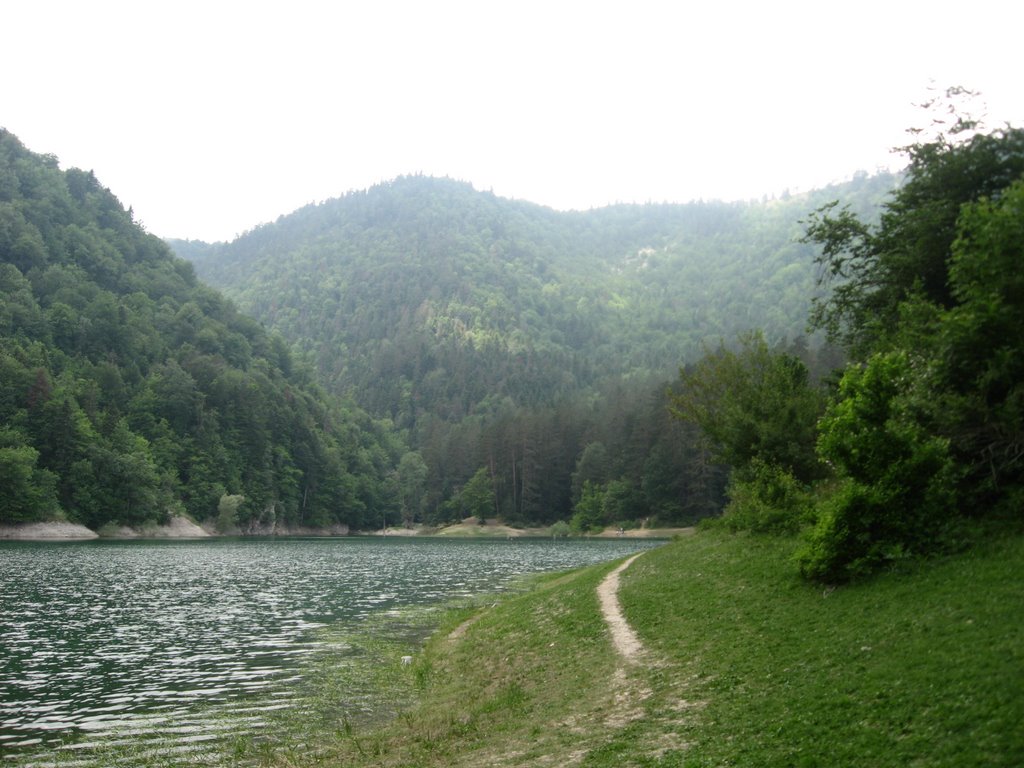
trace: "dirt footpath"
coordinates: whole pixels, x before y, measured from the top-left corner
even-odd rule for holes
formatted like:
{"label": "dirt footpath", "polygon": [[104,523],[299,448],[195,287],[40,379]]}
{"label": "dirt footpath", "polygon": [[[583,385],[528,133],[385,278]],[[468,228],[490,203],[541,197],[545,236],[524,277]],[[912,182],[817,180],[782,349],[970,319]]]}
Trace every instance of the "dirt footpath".
{"label": "dirt footpath", "polygon": [[641,554],[639,553],[629,558],[606,576],[598,586],[597,592],[603,616],[610,629],[613,644],[620,655],[627,661],[632,661],[643,651],[643,647],[636,633],[628,624],[622,612],[618,598],[619,576]]}

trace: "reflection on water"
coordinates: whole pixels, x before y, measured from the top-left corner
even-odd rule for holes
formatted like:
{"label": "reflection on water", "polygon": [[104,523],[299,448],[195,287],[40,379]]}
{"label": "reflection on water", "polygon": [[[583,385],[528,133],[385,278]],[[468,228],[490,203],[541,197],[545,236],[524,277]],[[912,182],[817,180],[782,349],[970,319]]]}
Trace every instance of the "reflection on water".
{"label": "reflection on water", "polygon": [[404,539],[303,539],[152,542],[0,543],[0,753],[13,765],[65,743],[81,749],[98,738],[131,740],[134,735],[158,731],[182,746],[217,738],[225,722],[198,717],[199,707],[217,706],[233,715],[232,727],[259,728],[261,711],[287,706],[304,656],[315,649],[313,628],[339,622],[354,622],[383,609],[426,604],[500,588],[524,574],[570,568],[621,556],[651,544],[634,540],[592,541],[463,541]]}

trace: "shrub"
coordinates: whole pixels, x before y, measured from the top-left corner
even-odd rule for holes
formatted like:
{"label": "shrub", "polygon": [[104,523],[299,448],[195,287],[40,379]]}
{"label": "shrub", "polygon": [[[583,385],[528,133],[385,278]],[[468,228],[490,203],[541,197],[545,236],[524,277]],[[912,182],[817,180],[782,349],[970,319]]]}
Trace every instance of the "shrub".
{"label": "shrub", "polygon": [[746,530],[758,533],[787,534],[796,532],[810,520],[813,513],[813,504],[810,492],[795,479],[791,472],[782,467],[755,459],[747,468],[732,475],[727,490],[729,501],[724,511],[723,524],[732,531]]}
{"label": "shrub", "polygon": [[567,538],[572,531],[570,525],[564,521],[558,521],[551,525],[548,531],[552,538]]}
{"label": "shrub", "polygon": [[216,522],[216,529],[221,533],[231,533],[237,531],[239,519],[238,512],[245,499],[244,495],[233,495],[225,494],[220,497],[218,508],[218,516]]}
{"label": "shrub", "polygon": [[799,557],[802,572],[809,577],[829,581],[844,581],[872,570],[884,561],[909,554],[922,554],[942,547],[956,507],[956,467],[949,453],[948,441],[929,432],[921,422],[919,403],[915,403],[915,370],[907,353],[900,351],[874,355],[864,368],[850,367],[840,383],[840,399],[829,408],[821,423],[820,454],[835,467],[841,481],[837,491],[819,505],[817,524]]}
{"label": "shrub", "polygon": [[845,479],[834,494],[830,496],[820,505],[817,523],[809,535],[807,543],[797,556],[803,576],[828,583],[843,582],[868,573],[885,560],[893,560],[905,554],[905,550],[897,543],[880,534],[889,513],[884,496],[876,488]]}

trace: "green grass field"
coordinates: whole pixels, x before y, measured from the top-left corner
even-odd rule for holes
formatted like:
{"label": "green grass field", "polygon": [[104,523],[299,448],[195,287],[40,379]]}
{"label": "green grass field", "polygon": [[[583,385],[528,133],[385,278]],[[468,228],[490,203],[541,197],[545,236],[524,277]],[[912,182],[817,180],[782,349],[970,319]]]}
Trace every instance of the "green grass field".
{"label": "green grass field", "polygon": [[[644,554],[624,573],[620,597],[628,618],[648,648],[642,663],[623,667],[610,644],[594,593],[611,564],[539,580],[530,592],[452,614],[408,667],[391,668],[402,648],[385,649],[375,663],[387,670],[388,695],[414,703],[386,725],[350,724],[341,707],[307,735],[302,749],[266,749],[262,761],[279,766],[587,766],[1022,766],[1024,756],[1024,536],[991,539],[960,555],[904,566],[865,583],[831,590],[801,582],[791,561],[794,541],[735,536],[711,529]],[[330,695],[317,702],[321,712],[331,712]]]}
{"label": "green grass field", "polygon": [[673,697],[694,703],[690,717],[680,718],[673,730],[690,746],[664,765],[853,766],[1024,766],[1024,540],[1020,536],[986,543],[954,557],[912,565],[859,585],[827,590],[800,582],[788,562],[793,543],[716,534],[698,536],[640,559],[626,575],[622,596],[628,617],[657,654],[671,661],[656,685],[661,698],[652,697],[652,723],[667,723]]}

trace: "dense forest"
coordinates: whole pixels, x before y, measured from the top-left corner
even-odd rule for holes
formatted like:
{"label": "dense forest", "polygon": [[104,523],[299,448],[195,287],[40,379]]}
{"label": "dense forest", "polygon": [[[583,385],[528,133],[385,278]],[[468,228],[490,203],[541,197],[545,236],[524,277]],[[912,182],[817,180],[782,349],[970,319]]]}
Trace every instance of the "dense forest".
{"label": "dense forest", "polygon": [[98,530],[106,525],[144,526],[180,513],[236,531],[277,524],[293,526],[367,525],[398,505],[397,465],[405,449],[393,430],[349,402],[325,394],[279,336],[270,335],[218,293],[197,281],[191,264],[172,255],[165,243],[144,231],[92,172],[59,169],[57,158],[30,153],[12,133],[0,129],[0,524],[64,518]]}
{"label": "dense forest", "polygon": [[700,202],[684,205],[620,205],[584,212],[559,212],[525,202],[506,200],[451,179],[407,177],[299,210],[225,244],[173,241],[176,253],[195,262],[198,274],[295,345],[331,391],[350,396],[373,415],[391,420],[411,445],[402,476],[423,476],[422,493],[402,501],[405,520],[438,522],[469,514],[497,516],[514,523],[547,523],[575,516],[579,528],[647,519],[667,524],[695,521],[722,508],[725,468],[711,461],[705,443],[693,426],[667,418],[667,391],[681,364],[696,361],[708,348],[755,327],[764,328],[773,345],[793,350],[820,376],[840,363],[838,353],[803,339],[815,284],[814,247],[802,242],[800,219],[816,206],[839,196],[869,220],[897,180],[892,175],[859,175],[851,182],[811,194],[749,203]]}

